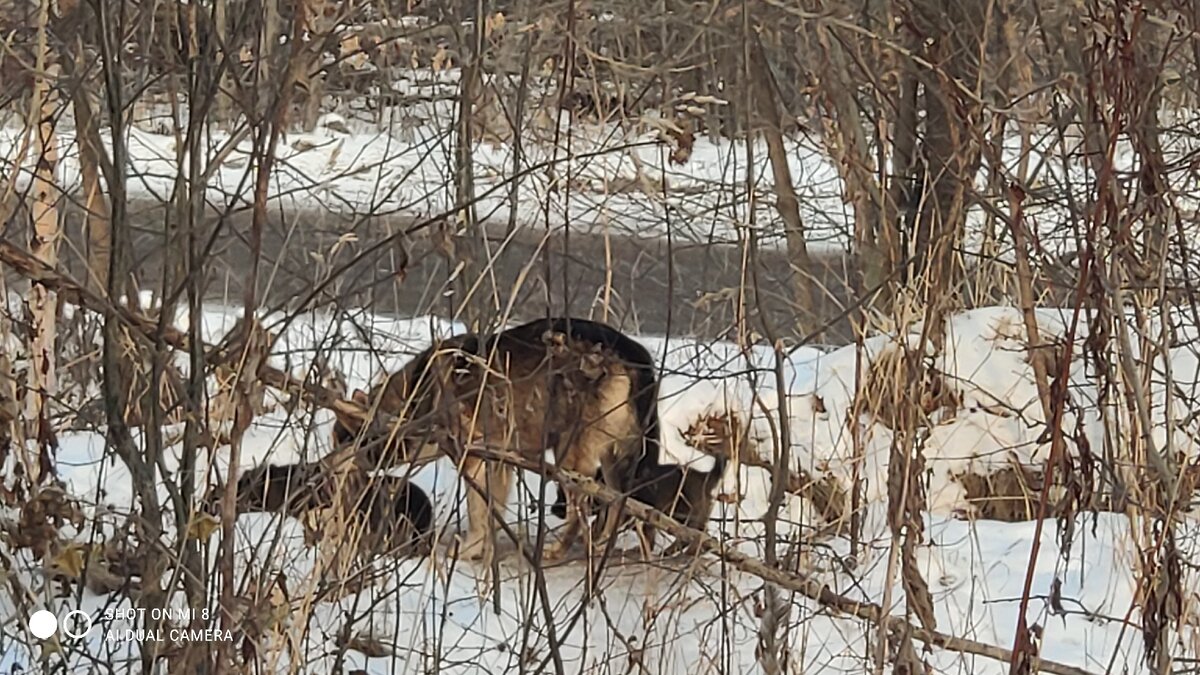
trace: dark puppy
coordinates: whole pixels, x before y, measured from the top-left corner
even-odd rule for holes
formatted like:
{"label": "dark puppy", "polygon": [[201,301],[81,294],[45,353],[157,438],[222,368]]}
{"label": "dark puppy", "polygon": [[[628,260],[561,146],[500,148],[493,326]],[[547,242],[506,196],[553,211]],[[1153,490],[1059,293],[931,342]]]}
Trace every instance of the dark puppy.
{"label": "dark puppy", "polygon": [[[347,511],[347,524],[361,528],[360,549],[364,554],[390,553],[398,556],[423,555],[429,552],[433,522],[432,504],[424,491],[404,478],[383,475],[370,476],[359,470],[346,474],[343,486]],[[335,505],[335,480],[320,463],[285,465],[263,465],[244,473],[238,480],[238,512],[264,511],[284,513],[305,522],[309,538],[322,538],[319,526],[311,527],[305,516],[311,512],[329,509]]]}
{"label": "dark puppy", "polygon": [[387,476],[376,476],[355,507],[364,528],[360,547],[365,551],[403,556],[428,554],[432,545],[433,513],[431,501],[422,489],[403,478]]}
{"label": "dark puppy", "polygon": [[[712,472],[702,472],[688,469],[679,465],[660,465],[647,459],[638,465],[631,497],[664,513],[690,528],[705,531],[712,512],[714,498],[713,494],[723,477],[726,460],[717,457]],[[655,528],[647,523],[641,523],[640,528],[647,552],[653,547],[657,533]],[[566,508],[564,491],[560,485],[557,499],[550,511],[559,518],[563,518]],[[603,482],[602,476],[596,475],[595,480]]]}

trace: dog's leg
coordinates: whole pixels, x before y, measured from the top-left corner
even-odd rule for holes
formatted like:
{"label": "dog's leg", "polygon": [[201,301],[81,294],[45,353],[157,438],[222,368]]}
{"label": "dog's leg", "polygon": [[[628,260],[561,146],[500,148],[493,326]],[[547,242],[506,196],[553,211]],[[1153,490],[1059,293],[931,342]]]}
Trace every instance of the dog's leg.
{"label": "dog's leg", "polygon": [[567,516],[566,495],[566,491],[562,485],[556,485],[557,497],[550,510],[551,514],[561,519],[565,520]]}
{"label": "dog's leg", "polygon": [[[721,478],[721,472],[713,472],[709,474],[702,474],[684,469],[681,492],[676,498],[677,502],[674,517],[689,528],[705,532],[711,519],[714,502],[712,491]],[[697,543],[687,543],[677,540],[664,552],[664,556],[681,554],[698,555],[701,551],[701,546]]]}
{"label": "dog's leg", "polygon": [[[567,516],[567,509],[566,505],[567,491],[561,484],[556,487],[557,493],[557,499],[551,507],[551,514],[565,521]],[[603,477],[601,469],[597,469],[592,477],[597,483],[603,483]]]}
{"label": "dog's leg", "polygon": [[[593,551],[602,553],[604,548],[612,538],[616,536],[622,523],[622,510],[620,500],[615,500],[607,505],[597,520],[597,525],[603,523],[603,527],[593,528],[593,539],[591,543]],[[625,478],[618,469],[613,455],[608,455],[601,461],[601,471],[604,483],[609,487],[623,493],[627,487]]]}
{"label": "dog's leg", "polygon": [[513,467],[500,462],[488,462],[489,467],[488,472],[490,484],[487,491],[490,497],[489,513],[490,517],[486,524],[490,543],[494,546],[498,532],[502,531],[500,524],[503,520],[505,511],[508,505],[510,489],[515,471]]}
{"label": "dog's leg", "polygon": [[491,512],[487,495],[492,492],[488,482],[488,463],[478,458],[468,457],[463,460],[462,467],[463,476],[471,484],[467,484],[468,528],[467,537],[458,548],[457,557],[469,560],[479,560],[489,558],[492,551],[491,526]]}
{"label": "dog's leg", "polygon": [[[674,512],[670,503],[663,503],[661,488],[655,478],[654,474],[644,470],[642,466],[635,467],[634,485],[632,491],[633,498],[662,512],[669,516]],[[657,527],[647,521],[637,520],[635,524],[635,529],[644,560],[650,560],[657,537]]]}
{"label": "dog's leg", "polygon": [[543,558],[550,561],[555,561],[563,559],[577,538],[586,518],[584,514],[584,497],[574,493],[568,493],[566,499],[566,520],[563,533],[557,541],[546,546],[543,554]]}
{"label": "dog's leg", "polygon": [[654,526],[640,520],[634,527],[638,538],[639,546],[643,561],[648,561],[652,559],[653,547],[656,536],[656,532]]}
{"label": "dog's leg", "polygon": [[651,559],[657,536],[657,528],[649,522],[642,521],[638,521],[635,526],[635,531],[638,537],[640,549],[644,560],[647,561]]}

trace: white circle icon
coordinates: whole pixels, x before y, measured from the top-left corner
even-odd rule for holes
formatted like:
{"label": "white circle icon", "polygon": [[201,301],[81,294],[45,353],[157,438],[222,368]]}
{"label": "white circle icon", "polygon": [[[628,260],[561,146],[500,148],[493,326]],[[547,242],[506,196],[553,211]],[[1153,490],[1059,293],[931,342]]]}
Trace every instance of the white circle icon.
{"label": "white circle icon", "polygon": [[29,617],[29,631],[35,637],[43,640],[47,639],[53,635],[57,629],[58,623],[56,616],[48,610],[43,609],[35,612]]}
{"label": "white circle icon", "polygon": [[[65,615],[62,622],[62,630],[63,634],[72,639],[79,639],[88,633],[93,628],[93,623],[89,614],[81,610],[72,610]],[[71,629],[82,624],[86,624],[86,627],[76,632]],[[72,617],[78,616],[83,618],[72,622]]]}

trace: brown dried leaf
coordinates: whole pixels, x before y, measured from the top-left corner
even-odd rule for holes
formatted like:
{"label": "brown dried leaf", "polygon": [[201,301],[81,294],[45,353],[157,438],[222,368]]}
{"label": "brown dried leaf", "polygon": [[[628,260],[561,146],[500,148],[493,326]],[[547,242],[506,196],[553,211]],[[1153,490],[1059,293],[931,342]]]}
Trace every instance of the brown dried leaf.
{"label": "brown dried leaf", "polygon": [[212,515],[207,513],[199,513],[189,522],[186,537],[189,540],[205,541],[209,539],[214,532],[220,527],[220,521]]}
{"label": "brown dried leaf", "polygon": [[82,513],[73,502],[68,499],[66,493],[57,485],[41,486],[21,507],[16,525],[8,531],[10,545],[15,548],[29,548],[40,558],[48,555],[53,544],[58,538],[59,528],[68,521],[78,527],[82,525],[83,519]]}
{"label": "brown dried leaf", "polygon": [[53,574],[61,575],[71,579],[76,579],[82,576],[87,552],[84,545],[72,542],[67,544],[50,559],[47,565],[48,570]]}
{"label": "brown dried leaf", "polygon": [[103,595],[124,589],[130,583],[128,579],[113,572],[110,565],[97,550],[93,550],[90,562],[87,566],[85,584],[88,590],[98,595]]}
{"label": "brown dried leaf", "polygon": [[451,67],[450,59],[448,51],[445,45],[439,45],[438,49],[435,54],[431,63],[431,68],[435,73],[439,73],[443,70]]}
{"label": "brown dried leaf", "polygon": [[6,354],[0,354],[0,425],[9,425],[18,418],[20,411],[16,391],[16,382],[11,362]]}
{"label": "brown dried leaf", "polygon": [[493,33],[503,29],[506,23],[505,15],[501,12],[496,12],[496,13],[485,18],[485,37],[490,39]]}
{"label": "brown dried leaf", "polygon": [[430,239],[434,249],[448,260],[455,260],[457,252],[453,228],[451,224],[448,220],[443,219],[430,228]]}
{"label": "brown dried leaf", "polygon": [[932,598],[927,584],[920,572],[915,555],[915,537],[910,533],[905,535],[905,540],[902,546],[903,563],[901,572],[903,585],[906,595],[908,609],[917,616],[923,627],[931,631],[936,630],[936,622]]}
{"label": "brown dried leaf", "polygon": [[362,48],[358,35],[354,34],[349,34],[341,39],[339,46],[339,56],[343,63],[356,70],[361,70],[368,64],[368,56]]}

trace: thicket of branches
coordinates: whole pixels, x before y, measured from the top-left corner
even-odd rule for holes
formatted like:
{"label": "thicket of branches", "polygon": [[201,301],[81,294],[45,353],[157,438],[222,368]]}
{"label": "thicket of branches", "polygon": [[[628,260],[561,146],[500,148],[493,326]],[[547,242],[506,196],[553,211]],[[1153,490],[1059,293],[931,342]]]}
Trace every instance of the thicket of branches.
{"label": "thicket of branches", "polygon": [[[1194,303],[1200,7],[1191,2],[1004,0],[721,0],[444,2],[0,0],[0,119],[11,132],[0,174],[7,307],[0,367],[5,474],[1,491],[8,548],[33,550],[57,583],[132,594],[138,607],[163,607],[181,590],[192,607],[219,607],[219,624],[239,632],[239,647],[142,650],[143,666],[251,671],[279,659],[254,647],[280,621],[270,579],[235,580],[232,477],[206,475],[207,456],[226,447],[233,467],[268,385],[319,407],[346,393],[319,355],[301,383],[265,365],[270,339],[313,310],[352,320],[355,307],[389,301],[486,329],[512,318],[585,311],[628,328],[672,332],[674,303],[690,302],[692,332],[773,346],[780,363],[799,344],[860,342],[874,331],[920,330],[920,346],[860,377],[862,407],[886,412],[892,432],[888,572],[905,591],[907,621],[896,624],[800,584],[814,540],[775,536],[785,494],[820,487],[788,473],[787,445],[760,462],[775,471],[761,560],[738,563],[766,582],[759,655],[765,672],[784,672],[799,623],[786,594],[799,592],[879,625],[862,654],[864,669],[921,670],[916,640],[971,652],[938,636],[914,550],[925,543],[922,442],[939,392],[926,349],[942,351],[947,317],[959,309],[1002,303],[1021,307],[1051,451],[1044,465],[1032,468],[1022,509],[1070,539],[1076,514],[1106,509],[1129,514],[1140,554],[1139,619],[1150,671],[1180,673],[1176,631],[1194,620],[1184,582],[1197,563],[1180,557],[1174,527],[1192,505],[1199,468],[1153,435],[1152,364],[1189,339],[1160,314],[1200,319]],[[101,428],[111,452],[130,469],[136,501],[130,517],[106,521],[86,547],[58,535],[82,511],[56,483],[57,435]],[[373,132],[439,166],[439,180],[416,199],[399,192],[427,180],[408,164],[384,181],[387,158],[352,170],[374,175],[362,202],[327,196],[321,185],[339,178],[306,176],[295,160],[318,129]],[[1084,406],[1067,391],[1075,341],[1058,344],[1040,335],[1033,309],[1064,306],[1090,337],[1082,348],[1107,404],[1128,412],[1107,430],[1112,444],[1081,454],[1063,416]],[[614,293],[612,240],[660,237],[666,240],[665,294],[638,299]],[[673,285],[705,285],[670,266],[690,246],[726,252],[739,283],[682,299]],[[221,346],[205,345],[200,321],[174,325],[216,299],[239,306],[246,319],[270,311],[286,317],[268,326],[244,319]],[[1014,673],[1037,668],[1036,627],[1026,617],[1028,582],[1015,644],[983,654],[1011,660]],[[794,160],[808,148],[832,159],[839,180],[831,195],[810,194]],[[682,180],[703,143],[732,148],[745,165],[723,168],[725,178]],[[133,161],[141,133],[167,137],[166,176]],[[854,485],[835,518],[858,549],[861,486]],[[604,257],[602,290],[575,289],[571,269]],[[612,180],[599,180],[591,169],[612,155],[635,166]],[[652,224],[621,211],[628,195],[651,204]],[[510,148],[503,167],[481,167],[479,148]],[[209,490],[226,490],[219,519],[203,513]],[[27,614],[35,591],[12,589],[16,609]],[[549,655],[535,654],[524,667],[565,669]],[[525,238],[532,254],[513,264],[510,243]],[[600,205],[583,212],[571,205],[578,192]],[[842,212],[813,209],[817,197],[831,197]],[[649,318],[651,304],[672,305],[664,320]],[[179,468],[168,469],[163,457],[177,445]],[[346,636],[344,650],[369,648]]]}

